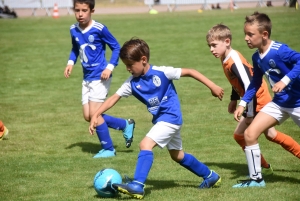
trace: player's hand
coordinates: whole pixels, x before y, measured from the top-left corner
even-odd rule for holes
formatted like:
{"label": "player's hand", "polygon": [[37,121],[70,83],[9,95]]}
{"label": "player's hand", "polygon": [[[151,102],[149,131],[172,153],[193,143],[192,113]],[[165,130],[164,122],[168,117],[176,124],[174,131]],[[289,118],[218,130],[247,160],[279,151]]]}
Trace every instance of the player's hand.
{"label": "player's hand", "polygon": [[234,112],[234,119],[238,122],[239,122],[242,115],[245,109],[243,106],[238,106],[236,110]]}
{"label": "player's hand", "polygon": [[67,78],[69,78],[71,74],[73,67],[73,65],[67,65],[64,71],[64,76]]}
{"label": "player's hand", "polygon": [[108,80],[109,79],[112,72],[111,70],[107,69],[106,69],[102,72],[101,77],[101,79],[104,80]]}
{"label": "player's hand", "polygon": [[237,106],[237,100],[231,100],[228,106],[228,112],[231,114],[233,114]]}
{"label": "player's hand", "polygon": [[214,97],[218,97],[220,101],[221,100],[222,100],[224,94],[224,90],[220,87],[216,85],[211,89],[211,93]]}
{"label": "player's hand", "polygon": [[94,131],[97,125],[98,121],[97,120],[97,116],[94,115],[90,121],[89,130],[89,132],[92,136],[94,133]]}
{"label": "player's hand", "polygon": [[272,91],[275,93],[281,92],[286,86],[284,82],[280,81],[278,82],[272,87]]}

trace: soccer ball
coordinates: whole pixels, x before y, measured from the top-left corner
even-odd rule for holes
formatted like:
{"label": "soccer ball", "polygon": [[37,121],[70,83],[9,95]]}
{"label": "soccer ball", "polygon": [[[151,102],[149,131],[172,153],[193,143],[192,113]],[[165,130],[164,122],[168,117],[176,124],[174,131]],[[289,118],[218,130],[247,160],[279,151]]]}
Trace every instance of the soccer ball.
{"label": "soccer ball", "polygon": [[99,196],[104,197],[113,197],[117,195],[118,191],[113,188],[112,185],[114,183],[120,184],[122,183],[122,179],[121,176],[116,170],[112,169],[102,169],[95,175],[94,180],[94,187]]}

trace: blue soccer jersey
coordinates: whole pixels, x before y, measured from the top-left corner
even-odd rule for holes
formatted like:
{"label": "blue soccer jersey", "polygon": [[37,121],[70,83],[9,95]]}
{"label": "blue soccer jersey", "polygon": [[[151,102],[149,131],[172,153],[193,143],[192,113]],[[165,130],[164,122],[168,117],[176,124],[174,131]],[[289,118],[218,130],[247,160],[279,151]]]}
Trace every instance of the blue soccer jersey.
{"label": "blue soccer jersey", "polygon": [[72,40],[72,49],[70,54],[68,63],[75,64],[78,56],[80,56],[80,60],[83,68],[83,79],[87,81],[99,80],[102,72],[107,66],[107,62],[105,57],[106,49],[107,44],[112,51],[112,54],[109,63],[113,65],[114,67],[118,65],[119,54],[120,50],[120,46],[118,42],[112,34],[111,34],[106,26],[100,23],[93,20],[90,26],[83,30],[79,27],[79,23],[73,24],[70,28],[70,32]]}
{"label": "blue soccer jersey", "polygon": [[172,80],[178,80],[181,75],[181,68],[177,68],[161,66],[161,67],[151,65],[149,69],[145,75],[137,77],[132,76],[128,78],[118,90],[116,93],[122,97],[127,97],[131,95],[135,96],[137,99],[146,105],[148,110],[153,116],[152,123],[154,124],[160,121],[168,122],[169,123],[178,125],[182,125],[182,116],[179,99],[174,85]]}
{"label": "blue soccer jersey", "polygon": [[253,62],[254,72],[253,78],[242,100],[246,102],[251,101],[256,92],[261,85],[263,75],[265,75],[271,86],[283,79],[287,85],[282,92],[276,93],[274,95],[273,102],[282,107],[293,108],[300,107],[300,53],[297,52],[289,48],[287,45],[273,41],[272,41],[268,50],[264,54],[260,55],[258,51],[255,52],[252,57]]}

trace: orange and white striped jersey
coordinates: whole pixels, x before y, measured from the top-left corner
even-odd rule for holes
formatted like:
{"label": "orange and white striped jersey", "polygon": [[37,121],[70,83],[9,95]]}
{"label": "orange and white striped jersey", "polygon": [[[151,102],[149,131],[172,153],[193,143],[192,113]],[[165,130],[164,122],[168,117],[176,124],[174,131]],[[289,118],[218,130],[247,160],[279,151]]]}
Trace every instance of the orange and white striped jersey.
{"label": "orange and white striped jersey", "polygon": [[[235,50],[231,50],[227,57],[223,61],[221,60],[223,67],[224,72],[228,80],[232,86],[231,100],[237,100],[244,96],[245,92],[249,85],[253,75],[253,68],[251,64],[247,62],[247,61],[239,52]],[[262,109],[264,105],[271,101],[271,96],[269,92],[268,87],[264,79],[262,84],[258,91],[257,90],[256,96],[252,101],[247,104],[247,116],[253,116],[257,113]]]}

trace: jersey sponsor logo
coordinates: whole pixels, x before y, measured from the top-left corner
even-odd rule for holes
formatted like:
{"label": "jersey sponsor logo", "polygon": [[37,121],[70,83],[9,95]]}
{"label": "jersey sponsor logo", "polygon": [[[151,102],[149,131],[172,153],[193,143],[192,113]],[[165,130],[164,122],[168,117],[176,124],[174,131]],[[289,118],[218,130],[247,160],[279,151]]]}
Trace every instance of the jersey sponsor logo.
{"label": "jersey sponsor logo", "polygon": [[79,49],[80,54],[81,62],[83,62],[87,63],[88,61],[88,59],[85,52],[85,48],[88,46],[93,50],[97,49],[96,48],[96,46],[91,44],[86,43],[80,46],[80,51]]}
{"label": "jersey sponsor logo", "polygon": [[152,106],[156,106],[160,104],[160,102],[158,98],[159,97],[155,97],[148,99],[148,104],[149,102],[150,106],[154,107]]}
{"label": "jersey sponsor logo", "polygon": [[152,77],[153,82],[156,87],[159,87],[161,85],[161,81],[159,77],[155,75]]}

